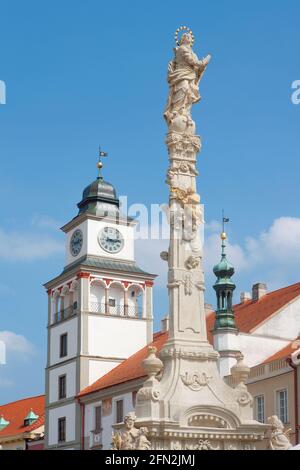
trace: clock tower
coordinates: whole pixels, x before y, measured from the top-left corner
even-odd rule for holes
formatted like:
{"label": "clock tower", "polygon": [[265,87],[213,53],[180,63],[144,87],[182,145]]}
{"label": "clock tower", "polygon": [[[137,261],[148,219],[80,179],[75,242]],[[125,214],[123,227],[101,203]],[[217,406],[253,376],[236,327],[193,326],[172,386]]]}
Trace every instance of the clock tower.
{"label": "clock tower", "polygon": [[61,228],[66,235],[66,251],[65,266],[61,274],[45,284],[48,295],[48,348],[46,374],[46,448],[80,449],[81,409],[75,397],[81,390],[96,381],[131,355],[152,341],[152,288],[155,275],[144,272],[134,261],[134,227],[136,222],[122,213],[115,188],[103,179],[101,172],[102,162],[98,162],[99,175],[96,179],[84,189],[77,216]]}

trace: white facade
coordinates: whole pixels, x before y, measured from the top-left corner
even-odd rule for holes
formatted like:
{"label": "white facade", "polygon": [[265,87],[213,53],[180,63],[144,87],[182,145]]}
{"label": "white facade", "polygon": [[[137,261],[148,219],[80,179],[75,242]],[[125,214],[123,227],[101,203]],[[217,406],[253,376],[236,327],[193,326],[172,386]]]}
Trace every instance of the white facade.
{"label": "white facade", "polygon": [[[46,372],[46,405],[45,448],[55,448],[78,449],[82,447],[81,436],[82,411],[76,397],[79,392],[107,373],[125,359],[152,341],[152,284],[155,276],[144,272],[134,265],[133,222],[121,218],[117,221],[90,214],[87,208],[86,213],[81,214],[63,227],[66,237],[66,267],[62,274],[45,285],[48,293],[48,356]],[[113,227],[122,234],[122,247],[117,253],[104,251],[99,242],[99,235],[104,227]],[[74,251],[70,246],[72,235],[79,230],[80,240]],[[88,257],[93,260],[92,264],[83,264]]]}
{"label": "white facade", "polygon": [[[95,256],[99,256],[110,259],[119,259],[133,261],[134,259],[134,229],[132,225],[126,226],[128,225],[117,224],[117,225],[104,219],[104,220],[87,219],[69,231],[66,237],[66,266],[75,261],[79,258],[86,255]],[[104,227],[116,227],[121,233],[124,239],[124,245],[120,252],[116,253],[108,253],[104,250],[101,247],[98,240],[98,235]],[[83,232],[83,244],[81,249],[77,256],[73,256],[70,250],[70,241],[74,232],[79,229]]]}
{"label": "white facade", "polygon": [[76,415],[75,410],[76,405],[73,403],[68,405],[50,409],[49,412],[49,422],[52,424],[49,426],[48,437],[48,446],[58,446],[58,426],[53,426],[52,423],[57,423],[59,418],[66,417],[66,441],[74,443],[76,435],[75,434],[76,427],[75,418]]}

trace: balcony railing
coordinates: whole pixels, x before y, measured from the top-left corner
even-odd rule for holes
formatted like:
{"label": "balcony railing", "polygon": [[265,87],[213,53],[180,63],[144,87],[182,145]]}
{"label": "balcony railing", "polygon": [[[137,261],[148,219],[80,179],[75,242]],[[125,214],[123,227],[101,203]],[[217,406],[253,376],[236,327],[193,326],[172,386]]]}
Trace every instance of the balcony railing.
{"label": "balcony railing", "polygon": [[107,314],[107,315],[118,316],[126,316],[131,317],[140,318],[142,313],[142,309],[137,306],[133,306],[123,305],[117,304],[113,306],[108,304],[95,302],[90,302],[90,311],[94,313]]}
{"label": "balcony railing", "polygon": [[76,307],[72,305],[60,311],[55,313],[54,318],[54,323],[56,323],[71,317],[71,316],[76,315],[78,308],[77,310],[77,305]]}

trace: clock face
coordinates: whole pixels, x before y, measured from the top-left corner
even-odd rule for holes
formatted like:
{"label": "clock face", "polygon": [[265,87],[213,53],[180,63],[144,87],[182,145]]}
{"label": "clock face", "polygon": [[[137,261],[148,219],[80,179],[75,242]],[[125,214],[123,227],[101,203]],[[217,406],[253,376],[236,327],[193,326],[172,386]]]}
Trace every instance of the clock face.
{"label": "clock face", "polygon": [[81,230],[78,229],[73,232],[70,242],[70,249],[71,253],[73,256],[77,256],[80,252],[82,247],[83,241],[83,234]]}
{"label": "clock face", "polygon": [[104,227],[100,232],[98,236],[98,241],[102,249],[109,253],[118,253],[123,248],[124,244],[124,239],[121,233],[116,229],[112,227]]}

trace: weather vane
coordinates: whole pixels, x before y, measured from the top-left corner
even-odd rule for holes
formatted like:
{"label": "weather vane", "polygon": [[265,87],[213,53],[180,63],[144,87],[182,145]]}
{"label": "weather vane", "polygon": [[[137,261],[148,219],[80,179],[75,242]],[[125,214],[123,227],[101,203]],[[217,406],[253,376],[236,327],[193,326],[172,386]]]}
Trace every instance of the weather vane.
{"label": "weather vane", "polygon": [[229,222],[229,218],[225,217],[224,216],[224,209],[222,209],[222,228],[221,239],[224,240],[228,237],[227,236],[225,230],[225,223],[228,223]]}
{"label": "weather vane", "polygon": [[97,164],[98,172],[98,179],[103,179],[102,175],[101,170],[103,166],[103,164],[101,160],[102,157],[107,157],[108,155],[108,153],[101,150],[101,148],[99,145],[99,150],[98,155],[99,159]]}

